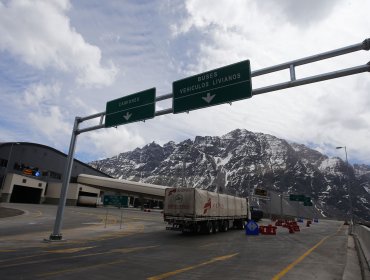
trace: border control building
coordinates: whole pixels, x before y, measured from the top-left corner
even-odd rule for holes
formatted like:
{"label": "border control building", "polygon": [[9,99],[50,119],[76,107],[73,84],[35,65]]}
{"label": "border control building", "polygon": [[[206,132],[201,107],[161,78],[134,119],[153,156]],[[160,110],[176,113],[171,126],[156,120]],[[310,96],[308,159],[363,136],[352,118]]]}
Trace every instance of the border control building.
{"label": "border control building", "polygon": [[[62,183],[62,178],[67,159],[65,154],[53,148],[39,144],[24,142],[9,142],[5,143],[0,143],[0,202],[27,203],[38,203],[58,204],[59,200]],[[66,205],[76,205],[83,204],[87,197],[96,202],[100,199],[102,192],[100,189],[77,183],[78,174],[86,174],[109,178],[111,177],[78,160],[74,159],[73,168],[67,198]]]}

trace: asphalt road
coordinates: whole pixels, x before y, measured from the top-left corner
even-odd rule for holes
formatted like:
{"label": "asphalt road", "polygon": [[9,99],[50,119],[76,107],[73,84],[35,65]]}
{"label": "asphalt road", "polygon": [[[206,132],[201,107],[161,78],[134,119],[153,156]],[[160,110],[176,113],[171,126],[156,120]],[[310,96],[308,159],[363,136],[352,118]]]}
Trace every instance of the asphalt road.
{"label": "asphalt road", "polygon": [[[133,210],[103,209],[72,207],[66,207],[63,231],[64,242],[43,242],[51,233],[57,207],[44,205],[14,205],[8,204],[3,207],[15,206],[25,212],[23,215],[0,219],[0,279],[116,279],[258,279],[342,279],[347,257],[347,228],[342,222],[321,220],[310,227],[301,224],[301,231],[290,235],[287,229],[279,227],[276,236],[263,235],[255,236],[246,236],[244,231],[237,230],[209,235],[184,235],[180,233],[167,231],[160,212],[144,212]],[[124,220],[121,225],[121,214]]]}

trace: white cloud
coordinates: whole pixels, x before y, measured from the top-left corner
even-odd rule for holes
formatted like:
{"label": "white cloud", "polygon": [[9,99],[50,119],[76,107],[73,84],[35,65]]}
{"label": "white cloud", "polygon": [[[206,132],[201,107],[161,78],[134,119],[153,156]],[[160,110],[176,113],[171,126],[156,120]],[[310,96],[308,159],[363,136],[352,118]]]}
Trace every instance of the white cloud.
{"label": "white cloud", "polygon": [[97,158],[110,157],[114,156],[120,153],[134,149],[145,144],[145,140],[141,137],[139,133],[134,132],[122,126],[115,129],[116,128],[105,129],[91,132],[85,135],[83,139],[83,145],[79,145],[78,148],[81,152],[85,152],[91,155],[95,155]]}
{"label": "white cloud", "polygon": [[22,1],[8,1],[4,3],[0,2],[0,50],[8,52],[18,57],[28,64],[41,69],[53,68],[61,71],[70,72],[76,75],[76,81],[85,86],[102,86],[112,84],[118,71],[117,67],[111,62],[105,68],[102,64],[101,52],[99,48],[88,43],[84,39],[71,25],[66,13],[71,6],[67,0],[37,1],[24,0]]}
{"label": "white cloud", "polygon": [[27,106],[31,106],[34,108],[40,105],[41,104],[47,104],[49,101],[54,100],[59,97],[60,92],[61,88],[60,84],[56,83],[48,85],[38,84],[33,84],[25,91],[24,96],[24,102]]}
{"label": "white cloud", "polygon": [[[370,19],[366,13],[370,8],[370,1],[308,1],[308,4],[293,0],[271,1],[244,0],[134,1],[72,1],[24,1],[0,1],[0,97],[4,109],[0,113],[0,123],[5,135],[19,135],[19,142],[32,136],[33,141],[67,150],[74,117],[105,111],[105,102],[155,86],[158,96],[172,92],[172,81],[250,58],[252,71],[284,62],[357,43],[369,36]],[[309,144],[322,151],[336,155],[335,145],[346,145],[352,159],[370,163],[368,142],[370,130],[370,115],[369,74],[364,74],[268,93],[228,105],[223,105],[182,114],[161,116],[148,121],[82,134],[78,139],[77,152],[88,160],[114,155],[154,141],[163,144],[171,140],[180,141],[200,135],[221,135],[237,128],[266,133],[295,142]],[[297,78],[367,63],[369,59],[369,52],[362,51],[334,59],[296,68]],[[289,71],[253,78],[253,89],[289,80]],[[25,129],[12,114],[33,118]],[[157,103],[157,110],[171,108],[172,99]],[[98,119],[80,126],[97,125]]]}
{"label": "white cloud", "polygon": [[[306,5],[295,1],[244,1],[240,0],[228,1],[209,1],[187,0],[186,5],[187,17],[180,22],[174,25],[173,32],[177,38],[185,38],[196,31],[203,35],[199,42],[199,52],[187,65],[187,70],[191,73],[198,73],[246,59],[251,59],[252,71],[307,56],[360,42],[368,36],[368,28],[370,21],[363,11],[370,8],[370,2],[360,1],[349,4],[343,1],[315,1]],[[369,83],[363,83],[369,73],[365,73],[360,75],[294,88],[253,97],[252,99],[234,103],[232,108],[224,105],[198,112],[190,113],[192,120],[202,118],[202,123],[194,121],[189,130],[218,135],[239,127],[258,132],[270,133],[279,137],[305,144],[315,143],[328,153],[332,153],[333,146],[347,143],[353,146],[352,152],[357,159],[369,162],[370,158],[362,149],[367,145],[369,137],[370,115],[364,105],[369,103]],[[344,57],[297,68],[297,78],[328,72],[364,64],[369,61],[368,52],[359,52]],[[289,80],[289,71],[253,78],[253,89]]]}
{"label": "white cloud", "polygon": [[15,114],[18,125],[29,131],[26,141],[34,141],[40,138],[46,139],[58,147],[63,146],[65,140],[67,135],[70,135],[72,124],[67,123],[69,117],[60,105],[61,95],[60,97],[61,88],[60,84],[56,83],[50,84],[33,84],[28,87],[20,98],[13,99],[17,105],[18,109],[23,107],[24,111],[20,115],[15,112]]}
{"label": "white cloud", "polygon": [[36,128],[38,128],[40,132],[54,142],[58,139],[58,136],[63,136],[71,132],[71,128],[69,124],[65,123],[63,119],[63,115],[59,107],[55,106],[49,106],[46,110],[42,110],[29,113],[28,121],[34,124]]}

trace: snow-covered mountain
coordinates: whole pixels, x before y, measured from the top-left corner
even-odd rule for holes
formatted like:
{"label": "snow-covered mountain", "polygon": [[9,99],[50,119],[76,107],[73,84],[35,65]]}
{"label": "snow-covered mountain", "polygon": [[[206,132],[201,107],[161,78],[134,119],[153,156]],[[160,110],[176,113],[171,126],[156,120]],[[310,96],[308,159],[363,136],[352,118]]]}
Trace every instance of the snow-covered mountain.
{"label": "snow-covered mountain", "polygon": [[262,188],[273,191],[311,196],[315,202],[315,206],[327,216],[342,217],[349,213],[348,184],[350,185],[354,217],[370,221],[370,166],[364,165],[350,165],[347,172],[347,165],[339,158],[331,158],[303,145],[288,142],[270,135],[237,129],[220,137],[205,137],[197,136],[194,141],[189,139],[180,143],[169,142],[162,146],[153,142],[141,148],[137,148],[130,152],[122,153],[114,157],[89,163],[94,167],[114,177],[119,178],[168,186],[188,186],[246,196],[249,188]]}

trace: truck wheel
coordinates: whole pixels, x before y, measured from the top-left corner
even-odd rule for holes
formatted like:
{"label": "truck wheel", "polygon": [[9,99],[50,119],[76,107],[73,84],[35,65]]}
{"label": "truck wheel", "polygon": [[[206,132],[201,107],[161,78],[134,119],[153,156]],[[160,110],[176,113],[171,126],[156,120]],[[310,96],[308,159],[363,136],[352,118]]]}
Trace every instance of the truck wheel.
{"label": "truck wheel", "polygon": [[240,220],[240,227],[238,227],[242,230],[246,229],[245,228],[245,224],[243,220]]}
{"label": "truck wheel", "polygon": [[236,220],[234,223],[234,227],[237,229],[239,229],[243,230],[245,226],[243,220]]}
{"label": "truck wheel", "polygon": [[201,224],[199,223],[195,225],[195,231],[196,233],[200,233],[202,229]]}
{"label": "truck wheel", "polygon": [[207,232],[208,234],[212,234],[213,232],[213,226],[211,222],[207,223]]}
{"label": "truck wheel", "polygon": [[245,228],[245,224],[242,220],[241,227],[241,229],[244,230]]}
{"label": "truck wheel", "polygon": [[222,225],[222,230],[223,232],[227,232],[229,228],[228,225],[228,221],[224,221]]}
{"label": "truck wheel", "polygon": [[219,225],[218,221],[215,221],[213,224],[213,229],[214,233],[220,232],[219,231]]}

